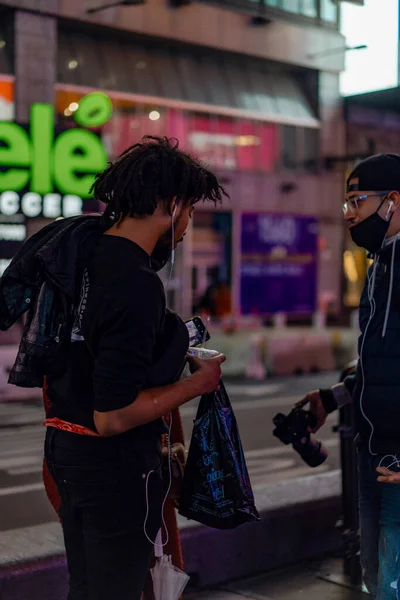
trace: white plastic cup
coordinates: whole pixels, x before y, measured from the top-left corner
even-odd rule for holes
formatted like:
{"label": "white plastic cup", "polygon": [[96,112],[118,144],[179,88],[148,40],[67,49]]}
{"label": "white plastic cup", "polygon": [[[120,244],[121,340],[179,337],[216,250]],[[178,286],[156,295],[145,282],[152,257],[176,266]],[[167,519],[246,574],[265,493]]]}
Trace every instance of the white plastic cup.
{"label": "white plastic cup", "polygon": [[210,359],[219,355],[220,355],[220,352],[213,350],[205,348],[191,347],[193,348],[189,348],[188,354],[191,356],[204,360],[205,359]]}

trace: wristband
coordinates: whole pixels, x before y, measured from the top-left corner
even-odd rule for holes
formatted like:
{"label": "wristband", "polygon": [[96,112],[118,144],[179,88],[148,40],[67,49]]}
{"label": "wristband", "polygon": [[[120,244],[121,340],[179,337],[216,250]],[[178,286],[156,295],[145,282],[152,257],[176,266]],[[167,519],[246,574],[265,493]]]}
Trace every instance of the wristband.
{"label": "wristband", "polygon": [[319,391],[321,399],[322,404],[327,414],[331,414],[332,413],[339,408],[338,407],[338,406],[334,396],[331,390],[332,389],[320,389]]}

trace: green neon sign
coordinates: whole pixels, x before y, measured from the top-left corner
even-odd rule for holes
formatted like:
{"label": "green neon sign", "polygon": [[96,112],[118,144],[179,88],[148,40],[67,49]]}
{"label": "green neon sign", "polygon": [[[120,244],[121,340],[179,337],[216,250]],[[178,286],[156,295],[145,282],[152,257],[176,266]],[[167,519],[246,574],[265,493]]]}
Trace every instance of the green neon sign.
{"label": "green neon sign", "polygon": [[[31,106],[29,133],[18,124],[9,122],[0,122],[0,193],[7,191],[19,192],[28,188],[30,192],[42,195],[52,193],[56,188],[60,193],[75,195],[85,199],[90,196],[89,191],[95,174],[107,167],[107,157],[105,149],[98,136],[93,132],[86,129],[72,129],[64,131],[55,137],[54,124],[54,106],[43,104],[35,104]],[[111,100],[104,94],[96,92],[83,97],[75,114],[75,121],[82,127],[99,127],[110,119],[112,112]]]}

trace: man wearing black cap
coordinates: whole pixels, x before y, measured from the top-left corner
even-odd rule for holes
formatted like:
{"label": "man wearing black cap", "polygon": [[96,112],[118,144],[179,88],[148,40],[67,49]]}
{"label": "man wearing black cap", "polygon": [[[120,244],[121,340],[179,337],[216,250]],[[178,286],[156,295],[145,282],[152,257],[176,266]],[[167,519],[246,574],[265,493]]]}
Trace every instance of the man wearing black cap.
{"label": "man wearing black cap", "polygon": [[400,481],[400,476],[393,473],[400,470],[400,155],[382,154],[361,161],[348,178],[346,198],[343,206],[344,214],[353,242],[367,250],[374,262],[369,270],[360,303],[360,319],[359,360],[356,374],[329,390],[313,391],[298,406],[309,405],[318,422],[315,432],[325,423],[328,414],[348,403],[353,402],[358,438],[358,450],[360,493],[361,557],[365,584],[374,600],[398,600],[400,596],[400,486],[388,484]]}

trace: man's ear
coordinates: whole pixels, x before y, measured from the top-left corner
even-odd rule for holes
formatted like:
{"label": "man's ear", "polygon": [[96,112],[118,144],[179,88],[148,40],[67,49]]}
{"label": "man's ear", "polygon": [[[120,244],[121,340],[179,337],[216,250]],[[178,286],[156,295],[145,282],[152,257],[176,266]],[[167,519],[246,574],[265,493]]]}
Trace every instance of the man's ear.
{"label": "man's ear", "polygon": [[178,204],[177,201],[177,196],[174,196],[168,205],[168,212],[171,217],[177,216],[176,215],[177,208]]}
{"label": "man's ear", "polygon": [[387,196],[389,204],[389,208],[390,206],[389,212],[392,213],[396,212],[400,207],[400,193],[395,190],[390,192]]}

